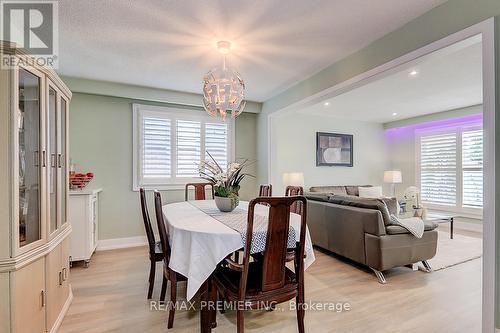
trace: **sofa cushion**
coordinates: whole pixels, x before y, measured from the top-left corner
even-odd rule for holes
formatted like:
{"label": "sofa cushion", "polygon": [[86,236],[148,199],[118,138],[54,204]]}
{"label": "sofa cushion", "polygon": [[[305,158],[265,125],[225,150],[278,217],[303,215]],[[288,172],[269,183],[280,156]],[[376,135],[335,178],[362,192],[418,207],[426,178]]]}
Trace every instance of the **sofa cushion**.
{"label": "sofa cushion", "polygon": [[361,185],[359,186],[345,186],[345,188],[347,195],[354,196],[359,196],[359,187],[372,187],[372,185]]}
{"label": "sofa cushion", "polygon": [[381,198],[383,197],[382,188],[381,186],[374,186],[372,187],[358,187],[358,189],[359,197],[368,198]]}
{"label": "sofa cushion", "polygon": [[[388,225],[387,227],[386,225],[386,230],[387,234],[391,235],[402,234],[406,234],[410,232],[406,229],[400,226],[396,225]],[[430,231],[435,229],[439,226],[436,222],[430,221],[424,221],[424,232],[426,231]]]}
{"label": "sofa cushion", "polygon": [[346,189],[345,186],[316,186],[310,188],[310,192],[316,192],[333,194],[338,195],[347,195]]}
{"label": "sofa cushion", "polygon": [[328,202],[329,197],[330,195],[329,193],[315,192],[307,192],[303,195],[309,200],[319,201]]}
{"label": "sofa cushion", "polygon": [[361,198],[353,196],[346,196],[334,195],[329,198],[329,202],[336,204],[355,207],[379,210],[381,212],[383,220],[385,226],[390,225],[392,222],[390,216],[389,211],[386,205],[383,201],[379,199],[367,198]]}

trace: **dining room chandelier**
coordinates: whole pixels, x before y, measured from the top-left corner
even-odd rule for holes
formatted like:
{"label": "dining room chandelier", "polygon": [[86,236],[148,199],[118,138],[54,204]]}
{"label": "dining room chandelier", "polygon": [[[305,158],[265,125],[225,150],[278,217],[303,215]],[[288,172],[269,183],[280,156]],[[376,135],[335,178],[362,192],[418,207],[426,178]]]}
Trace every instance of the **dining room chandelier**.
{"label": "dining room chandelier", "polygon": [[242,113],[246,103],[245,98],[245,83],[238,72],[226,66],[226,56],[230,51],[231,43],[227,41],[218,41],[217,48],[223,57],[221,67],[217,67],[209,71],[203,78],[203,104],[205,109],[208,114],[214,117],[220,116],[224,121],[229,113],[232,118],[235,118]]}

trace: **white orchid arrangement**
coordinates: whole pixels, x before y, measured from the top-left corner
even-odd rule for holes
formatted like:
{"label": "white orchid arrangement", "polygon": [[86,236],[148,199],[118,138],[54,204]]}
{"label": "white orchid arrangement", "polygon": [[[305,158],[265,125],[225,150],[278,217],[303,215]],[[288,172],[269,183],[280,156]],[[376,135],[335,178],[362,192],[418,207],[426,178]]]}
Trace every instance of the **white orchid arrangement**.
{"label": "white orchid arrangement", "polygon": [[227,170],[223,170],[222,168],[208,151],[206,151],[211,160],[203,161],[201,162],[198,167],[200,177],[208,181],[214,185],[214,191],[216,196],[223,197],[237,197],[240,189],[240,183],[246,176],[255,177],[241,171],[252,163],[247,159],[237,162],[235,161],[228,164]]}

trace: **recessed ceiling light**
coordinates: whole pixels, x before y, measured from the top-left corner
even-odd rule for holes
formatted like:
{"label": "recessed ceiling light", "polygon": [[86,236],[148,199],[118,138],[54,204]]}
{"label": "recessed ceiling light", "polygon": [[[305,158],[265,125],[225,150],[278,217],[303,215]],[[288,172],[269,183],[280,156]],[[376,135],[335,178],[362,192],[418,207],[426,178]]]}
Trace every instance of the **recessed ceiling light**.
{"label": "recessed ceiling light", "polygon": [[331,104],[328,102],[324,102],[324,106],[328,106]]}
{"label": "recessed ceiling light", "polygon": [[391,114],[393,115],[391,116],[397,116],[397,113],[395,112]]}
{"label": "recessed ceiling light", "polygon": [[414,69],[410,71],[409,74],[411,76],[416,76],[418,73],[418,71]]}

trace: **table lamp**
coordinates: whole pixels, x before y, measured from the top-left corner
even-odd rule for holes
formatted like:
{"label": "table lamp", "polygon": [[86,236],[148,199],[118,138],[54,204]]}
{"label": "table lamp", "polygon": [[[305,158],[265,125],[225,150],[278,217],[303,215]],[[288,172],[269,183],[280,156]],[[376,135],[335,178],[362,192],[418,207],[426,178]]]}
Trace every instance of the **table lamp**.
{"label": "table lamp", "polygon": [[299,186],[303,187],[304,185],[304,174],[301,172],[290,172],[288,173],[284,173],[283,176],[283,185],[286,189],[287,186]]}
{"label": "table lamp", "polygon": [[396,194],[395,184],[398,184],[402,183],[402,174],[400,170],[389,170],[384,172],[384,182],[386,183],[390,183],[391,185],[391,196],[395,198]]}

